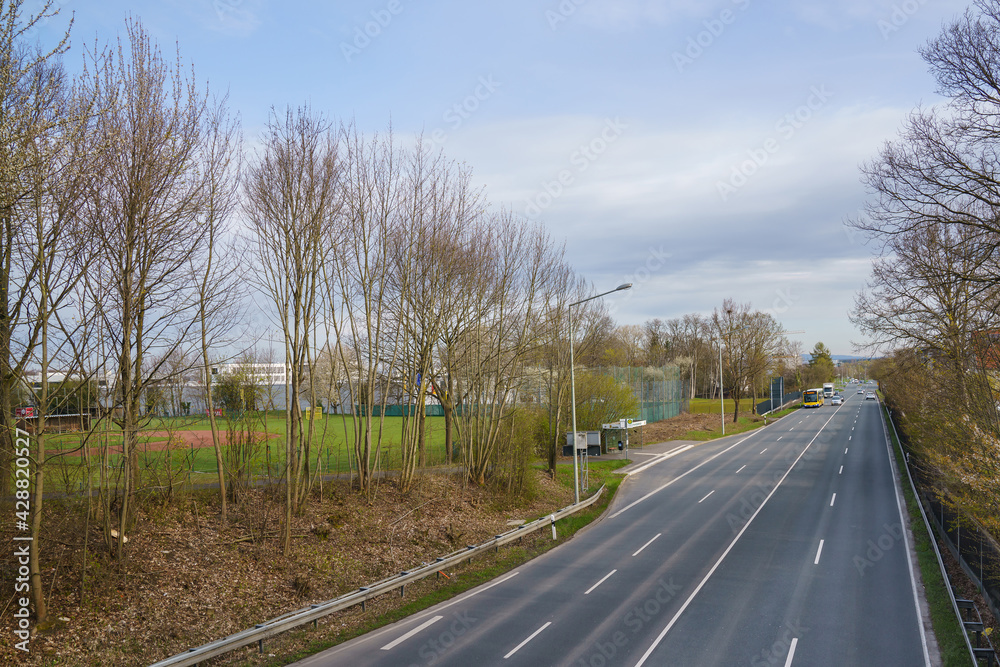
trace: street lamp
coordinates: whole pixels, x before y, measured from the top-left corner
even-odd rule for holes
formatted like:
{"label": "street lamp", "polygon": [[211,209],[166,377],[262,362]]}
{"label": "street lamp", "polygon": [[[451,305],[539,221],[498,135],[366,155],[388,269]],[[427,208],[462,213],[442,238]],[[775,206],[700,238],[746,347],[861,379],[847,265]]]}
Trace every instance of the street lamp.
{"label": "street lamp", "polygon": [[725,421],[724,398],[723,372],[722,349],[722,339],[721,334],[718,339],[719,353],[719,381],[720,403],[720,411],[722,435],[725,436]]}
{"label": "street lamp", "polygon": [[625,283],[612,290],[569,304],[568,308],[569,322],[570,346],[571,384],[572,436],[572,446],[574,469],[574,504],[579,504],[579,478],[576,443],[577,431],[575,400],[575,382],[573,345],[574,337],[572,310],[574,306],[596,299],[618,291],[627,290],[632,287],[632,283]]}

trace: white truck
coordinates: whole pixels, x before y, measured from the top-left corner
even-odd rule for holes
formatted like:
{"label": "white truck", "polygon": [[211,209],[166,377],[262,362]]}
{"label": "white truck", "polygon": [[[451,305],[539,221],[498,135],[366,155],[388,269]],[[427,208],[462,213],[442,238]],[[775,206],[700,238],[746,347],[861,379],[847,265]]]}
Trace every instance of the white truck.
{"label": "white truck", "polygon": [[834,383],[823,383],[823,392],[824,398],[831,398],[834,393]]}

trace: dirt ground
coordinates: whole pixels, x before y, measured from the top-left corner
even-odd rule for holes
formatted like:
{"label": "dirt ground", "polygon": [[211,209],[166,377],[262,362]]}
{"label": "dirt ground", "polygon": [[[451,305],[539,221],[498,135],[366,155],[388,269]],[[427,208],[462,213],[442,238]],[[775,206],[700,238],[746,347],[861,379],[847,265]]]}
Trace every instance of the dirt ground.
{"label": "dirt ground", "polygon": [[[179,430],[174,432],[160,431],[146,431],[140,432],[140,437],[149,439],[138,444],[139,451],[158,452],[166,450],[169,445],[172,449],[205,448],[214,448],[211,430]],[[113,445],[107,448],[110,454],[117,454],[122,452],[122,446]],[[92,447],[88,453],[92,456],[99,456],[103,450],[98,447]],[[226,432],[224,430],[219,433],[220,441],[223,445],[228,441]],[[269,439],[279,438],[279,434],[266,434]],[[261,432],[254,433],[262,438],[266,435]],[[73,456],[82,456],[82,453],[74,453]]]}
{"label": "dirt ground", "polygon": [[682,413],[676,417],[643,426],[643,439],[646,444],[651,444],[683,439],[689,431],[698,430],[711,431],[720,429],[720,417],[716,414],[697,414]]}
{"label": "dirt ground", "polygon": [[[505,504],[487,489],[466,486],[457,477],[426,473],[409,493],[400,493],[393,481],[382,481],[370,502],[343,482],[324,484],[322,499],[314,498],[301,516],[293,518],[293,548],[290,556],[283,556],[279,538],[283,491],[251,490],[242,503],[231,505],[228,525],[221,525],[215,494],[200,491],[165,502],[164,498],[146,497],[137,527],[129,534],[128,557],[124,564],[112,559],[99,526],[88,520],[78,501],[47,500],[41,549],[43,580],[49,594],[50,624],[35,629],[27,656],[14,648],[15,636],[9,631],[0,632],[0,665],[144,665],[253,626],[288,611],[328,600],[470,544],[478,544],[509,528],[508,520],[532,519],[572,503],[572,492],[538,473],[535,501],[517,506]],[[329,632],[358,624],[400,603],[398,593],[377,598],[364,612],[356,608],[332,615],[320,622]],[[218,664],[258,664],[271,654],[297,650],[293,633],[268,641],[268,653],[259,656],[255,648],[235,653]],[[15,590],[16,558],[0,558],[0,583],[7,592],[0,608],[0,628],[16,627],[9,591]],[[407,600],[438,584],[431,578],[407,587]],[[0,526],[0,541],[14,545],[12,527]],[[547,539],[543,529],[524,541]]]}

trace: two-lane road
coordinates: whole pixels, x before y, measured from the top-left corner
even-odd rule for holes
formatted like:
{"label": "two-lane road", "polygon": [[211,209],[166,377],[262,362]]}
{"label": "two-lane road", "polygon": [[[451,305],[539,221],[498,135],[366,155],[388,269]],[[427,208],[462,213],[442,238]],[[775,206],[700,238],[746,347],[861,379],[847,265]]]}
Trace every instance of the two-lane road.
{"label": "two-lane road", "polygon": [[878,402],[848,394],[846,404],[796,412],[764,429],[700,445],[652,465],[624,481],[607,515],[564,545],[463,596],[304,660],[299,665],[573,665],[596,667],[604,665],[932,665],[923,625]]}

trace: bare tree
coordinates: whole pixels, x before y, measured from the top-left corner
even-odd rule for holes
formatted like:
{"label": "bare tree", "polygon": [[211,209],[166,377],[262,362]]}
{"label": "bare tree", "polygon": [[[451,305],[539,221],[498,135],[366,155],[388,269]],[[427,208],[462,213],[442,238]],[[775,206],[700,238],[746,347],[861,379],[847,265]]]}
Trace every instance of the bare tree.
{"label": "bare tree", "polygon": [[974,332],[989,329],[996,325],[996,308],[1000,294],[1000,286],[989,280],[990,266],[994,260],[992,248],[979,242],[981,235],[968,227],[930,223],[887,240],[887,254],[875,262],[868,290],[857,297],[852,321],[880,347],[911,346],[935,351],[939,363],[944,362],[955,371],[960,395],[965,396],[963,379],[970,360]]}
{"label": "bare tree", "polygon": [[446,162],[441,156],[431,159],[419,142],[414,150],[407,152],[404,174],[403,200],[398,228],[393,235],[401,240],[393,255],[392,288],[398,292],[398,301],[393,313],[406,333],[399,356],[399,375],[406,390],[407,412],[404,416],[401,441],[401,488],[408,488],[417,465],[426,464],[426,401],[432,394],[432,383],[436,373],[435,352],[447,321],[455,316],[456,304],[461,301],[462,262],[465,253],[461,247],[462,228],[472,223],[480,208],[480,193],[471,189],[469,170]]}
{"label": "bare tree", "polygon": [[326,301],[320,293],[321,272],[334,246],[332,224],[340,205],[338,148],[328,121],[305,108],[294,111],[288,108],[282,117],[273,112],[264,138],[262,151],[247,169],[244,209],[251,225],[249,244],[253,249],[255,283],[270,299],[273,317],[283,333],[289,381],[286,436],[286,511],[283,532],[283,547],[286,555],[290,550],[292,508],[304,504],[308,494],[309,468],[313,421],[304,426],[299,400],[313,360],[314,336]]}
{"label": "bare tree", "polygon": [[20,0],[0,2],[0,151],[0,495],[10,494],[11,466],[13,447],[12,398],[25,370],[23,364],[16,360],[11,346],[15,329],[29,319],[26,311],[29,291],[38,268],[35,264],[19,265],[15,249],[24,244],[31,244],[24,237],[31,234],[30,209],[25,200],[34,189],[32,173],[45,168],[36,162],[43,157],[35,145],[62,120],[53,110],[59,103],[63,81],[55,62],[68,46],[69,26],[58,44],[48,52],[35,50],[27,39],[28,32],[59,13],[54,0],[45,1],[36,15],[25,11],[26,3]]}
{"label": "bare tree", "polygon": [[479,234],[484,250],[476,282],[469,286],[474,295],[473,308],[475,318],[459,342],[461,382],[465,388],[464,404],[457,426],[464,465],[470,482],[484,484],[490,467],[502,452],[503,420],[511,415],[512,405],[520,390],[527,360],[540,343],[541,296],[545,287],[558,273],[561,256],[553,250],[551,239],[539,228],[526,228],[518,219],[506,212],[500,212],[491,219],[489,228]]}
{"label": "bare tree", "polygon": [[734,402],[733,423],[738,421],[740,401],[748,391],[753,392],[756,380],[763,374],[778,352],[782,340],[781,327],[769,314],[752,310],[750,303],[738,304],[731,299],[726,299],[721,309],[714,310],[712,322],[727,352],[724,361],[724,378]]}
{"label": "bare tree", "polygon": [[207,184],[206,208],[203,220],[205,229],[202,252],[192,258],[197,294],[197,325],[200,336],[201,377],[217,466],[222,522],[227,522],[227,498],[225,464],[220,437],[220,431],[213,404],[212,385],[213,346],[227,344],[236,338],[233,332],[241,317],[242,296],[246,292],[241,287],[243,283],[236,269],[238,262],[233,244],[227,242],[228,220],[236,204],[241,157],[238,147],[241,139],[237,123],[224,115],[224,107],[218,105],[211,111],[217,115],[208,122],[209,129],[201,157],[206,166]]}
{"label": "bare tree", "polygon": [[[21,286],[30,315],[22,325],[19,338],[24,343],[17,366],[23,368],[29,364],[38,371],[39,382],[29,389],[37,409],[32,457],[35,465],[31,517],[32,547],[29,558],[31,600],[39,623],[46,619],[47,607],[41,578],[40,553],[43,544],[41,532],[45,495],[45,473],[50,459],[62,456],[63,451],[52,455],[47,451],[48,417],[63,412],[68,404],[82,404],[81,397],[90,379],[74,372],[81,364],[73,337],[78,335],[83,323],[83,312],[73,306],[73,297],[88,268],[91,257],[90,234],[77,215],[85,189],[94,168],[94,157],[100,153],[89,142],[90,101],[71,90],[60,68],[45,63],[38,65],[37,77],[45,81],[52,97],[36,100],[35,114],[48,129],[24,147],[32,152],[26,176],[29,192],[22,202],[25,213],[25,234],[16,251],[21,275],[30,279]],[[51,377],[58,370],[59,383],[54,386]]]}
{"label": "bare tree", "polygon": [[397,364],[402,334],[399,324],[390,320],[394,298],[399,300],[400,292],[393,289],[393,234],[400,214],[401,192],[400,155],[391,133],[365,138],[353,125],[344,125],[339,132],[345,160],[343,206],[336,220],[331,243],[340,250],[322,266],[324,285],[329,300],[328,311],[335,334],[340,361],[347,374],[346,394],[351,406],[352,419],[342,416],[345,430],[353,440],[355,462],[360,490],[370,496],[374,491],[373,482],[382,452],[385,407],[392,384],[392,373]]}
{"label": "bare tree", "polygon": [[151,355],[164,360],[181,347],[197,321],[197,300],[190,268],[193,258],[201,251],[206,232],[204,222],[212,192],[210,171],[202,160],[212,121],[221,115],[211,112],[206,93],[200,90],[193,74],[185,75],[179,56],[169,65],[137,20],[127,21],[125,41],[120,40],[114,53],[95,51],[90,54],[92,73],[84,85],[101,110],[93,129],[98,142],[109,149],[101,168],[94,173],[84,212],[98,239],[99,258],[90,274],[91,302],[99,305],[107,339],[114,349],[112,396],[117,408],[114,418],[122,432],[124,470],[122,499],[118,513],[117,556],[124,556],[124,535],[133,523],[136,491],[140,483],[138,461],[138,433],[146,417],[141,397],[161,376],[159,368],[146,365]]}

